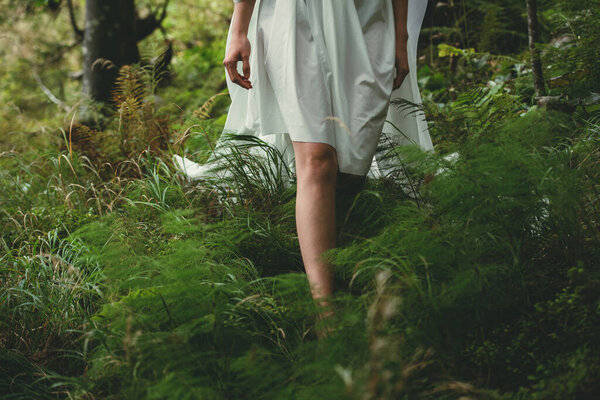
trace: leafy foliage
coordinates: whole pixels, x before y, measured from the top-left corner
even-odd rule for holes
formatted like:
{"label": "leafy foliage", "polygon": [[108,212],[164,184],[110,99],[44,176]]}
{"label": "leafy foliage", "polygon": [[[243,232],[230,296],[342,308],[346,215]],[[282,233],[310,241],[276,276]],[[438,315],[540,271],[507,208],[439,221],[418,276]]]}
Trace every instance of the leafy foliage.
{"label": "leafy foliage", "polygon": [[[419,75],[436,152],[426,154],[414,147],[382,146],[394,171],[385,179],[371,180],[359,194],[338,193],[338,248],[326,254],[335,266],[336,286],[332,334],[317,342],[318,321],[302,265],[294,221],[295,177],[280,153],[255,137],[225,136],[213,153],[227,106],[220,67],[229,4],[183,0],[172,4],[165,26],[173,36],[175,54],[171,87],[162,87],[152,65],[124,67],[120,72],[112,112],[89,125],[77,124],[78,107],[62,114],[39,89],[39,81],[70,105],[78,100],[76,83],[63,83],[71,60],[65,52],[46,70],[32,69],[53,47],[22,27],[51,26],[41,8],[29,8],[17,21],[0,40],[19,37],[19,54],[0,46],[0,56],[11,61],[0,65],[0,229],[0,398],[18,398],[405,399],[425,398],[446,399],[589,399],[600,394],[599,336],[600,118],[594,99],[596,13],[588,0],[542,4],[545,42],[576,31],[578,40],[545,46],[543,55],[553,94],[579,98],[567,112],[532,106],[531,74],[526,65],[523,1],[450,1],[431,7],[422,39],[429,43]],[[189,183],[168,161],[175,152],[201,161],[217,159],[214,179]],[[144,52],[160,47],[157,38],[141,44]],[[63,23],[49,37],[71,35]],[[400,102],[394,105],[410,112],[416,105]],[[193,23],[191,14],[205,22]]]}
{"label": "leafy foliage", "polygon": [[600,30],[597,25],[600,20],[600,14],[597,1],[579,0],[575,1],[561,1],[546,13],[552,27],[555,39],[553,45],[547,47],[547,60],[551,63],[550,78],[551,76],[550,86],[561,87],[560,92],[565,92],[570,95],[582,98],[588,97],[590,93],[599,91],[600,72],[598,52],[594,48],[600,38]]}

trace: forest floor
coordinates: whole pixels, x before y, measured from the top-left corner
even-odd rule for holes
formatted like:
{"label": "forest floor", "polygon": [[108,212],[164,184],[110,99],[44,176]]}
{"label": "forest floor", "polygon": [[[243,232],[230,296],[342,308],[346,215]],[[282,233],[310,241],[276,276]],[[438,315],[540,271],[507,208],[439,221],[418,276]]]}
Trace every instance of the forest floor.
{"label": "forest floor", "polygon": [[[36,56],[4,50],[2,56],[11,61],[0,68],[0,307],[0,397],[4,399],[418,399],[596,399],[600,391],[600,107],[571,83],[550,90],[568,100],[545,108],[536,105],[526,53],[499,56],[435,44],[435,59],[421,58],[418,75],[435,150],[427,153],[411,145],[386,149],[396,166],[386,178],[370,179],[359,194],[338,193],[337,227],[339,247],[326,255],[335,267],[336,287],[331,335],[317,341],[318,322],[303,268],[294,227],[295,176],[273,150],[266,161],[245,150],[267,145],[251,138],[232,143],[228,177],[196,182],[188,180],[171,164],[174,153],[204,162],[223,128],[229,97],[219,94],[224,78],[221,62],[226,25],[214,17],[224,12],[223,5],[199,8],[190,1],[170,9],[170,30],[176,50],[169,79],[159,84],[150,66],[122,68],[115,94],[115,106],[91,127],[77,123],[80,101],[79,86],[65,77],[79,59],[75,54],[37,75],[22,72]],[[14,24],[10,33],[21,39],[20,48],[39,54],[35,28],[49,23],[49,16],[38,15]],[[40,81],[69,105],[67,112],[54,105],[40,88]],[[142,53],[160,54],[160,38],[142,44]],[[194,7],[204,24],[191,26],[187,7]],[[50,31],[48,42],[67,35],[67,27]]]}

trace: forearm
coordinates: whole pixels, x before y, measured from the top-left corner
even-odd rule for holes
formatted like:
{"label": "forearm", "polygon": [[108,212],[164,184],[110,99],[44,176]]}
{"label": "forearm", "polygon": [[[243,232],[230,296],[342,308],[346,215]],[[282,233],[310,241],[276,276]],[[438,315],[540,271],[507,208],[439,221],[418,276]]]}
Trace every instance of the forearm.
{"label": "forearm", "polygon": [[408,0],[392,0],[395,20],[396,38],[398,39],[402,38],[408,39],[408,30],[407,26],[408,12]]}
{"label": "forearm", "polygon": [[396,76],[393,87],[394,90],[398,89],[403,83],[410,71],[408,60],[408,53],[407,49],[408,45],[408,0],[392,0],[393,2],[394,21],[396,34],[395,33],[396,67]]}
{"label": "forearm", "polygon": [[240,36],[247,36],[248,30],[249,25],[254,8],[256,0],[241,0],[236,2],[234,8],[233,22],[232,29],[232,34]]}

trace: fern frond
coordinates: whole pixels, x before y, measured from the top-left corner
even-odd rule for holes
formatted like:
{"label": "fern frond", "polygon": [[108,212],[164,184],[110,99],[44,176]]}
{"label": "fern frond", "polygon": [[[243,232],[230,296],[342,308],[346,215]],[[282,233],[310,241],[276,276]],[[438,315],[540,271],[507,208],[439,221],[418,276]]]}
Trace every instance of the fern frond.
{"label": "fern frond", "polygon": [[145,88],[142,73],[141,71],[133,66],[127,65],[121,68],[115,82],[115,86],[113,90],[113,100],[120,110],[125,111],[129,114],[133,114],[137,112],[142,108],[142,104],[145,98]]}
{"label": "fern frond", "polygon": [[210,97],[198,110],[194,111],[194,115],[198,117],[198,118],[202,120],[206,120],[211,118],[211,112],[214,106],[217,99],[222,96],[226,94],[225,92],[221,92]]}

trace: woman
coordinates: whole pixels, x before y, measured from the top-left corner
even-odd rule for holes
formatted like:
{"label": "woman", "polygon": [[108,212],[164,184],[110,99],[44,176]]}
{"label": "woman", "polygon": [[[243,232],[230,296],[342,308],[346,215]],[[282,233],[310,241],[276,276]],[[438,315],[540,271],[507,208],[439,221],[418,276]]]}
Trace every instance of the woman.
{"label": "woman", "polygon": [[385,120],[392,121],[398,144],[416,143],[425,149],[433,148],[423,116],[417,113],[402,113],[389,107],[392,91],[396,89],[395,95],[415,103],[420,102],[416,78],[416,44],[428,0],[235,0],[235,7],[228,37],[226,55],[224,60],[232,102],[225,127],[226,131],[260,136],[295,161],[297,183],[296,222],[302,257],[313,297],[319,305],[327,305],[327,299],[332,293],[332,268],[321,256],[323,252],[336,246],[335,219],[335,187],[340,180],[359,184],[369,171],[375,175],[381,172],[382,165],[373,160]]}

